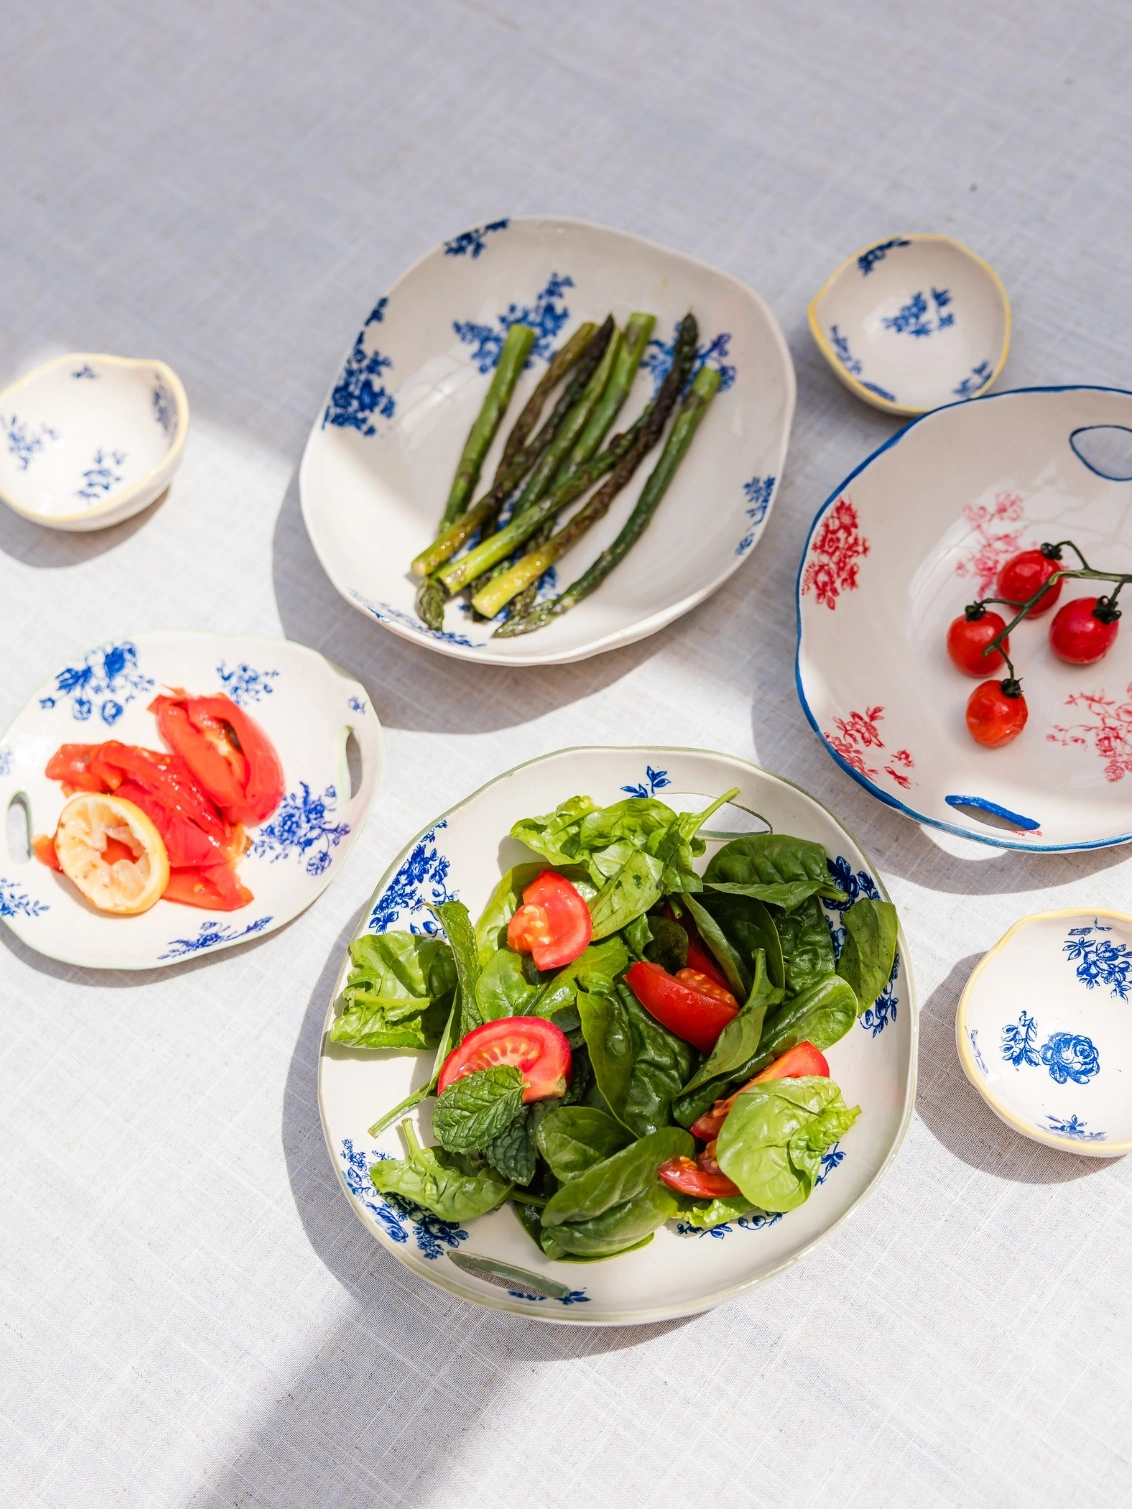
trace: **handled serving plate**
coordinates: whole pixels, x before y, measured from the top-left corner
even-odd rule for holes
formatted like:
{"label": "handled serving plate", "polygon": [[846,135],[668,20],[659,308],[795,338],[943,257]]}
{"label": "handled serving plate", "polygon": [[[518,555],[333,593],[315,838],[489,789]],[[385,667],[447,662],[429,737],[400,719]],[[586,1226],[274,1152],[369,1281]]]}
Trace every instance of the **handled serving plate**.
{"label": "handled serving plate", "polygon": [[[433,1054],[398,1051],[357,1051],[324,1041],[319,1066],[319,1103],[330,1156],[356,1215],[377,1239],[415,1273],[470,1301],[534,1318],[568,1323],[637,1324],[702,1311],[775,1274],[823,1239],[874,1189],[904,1137],[914,1101],[916,1002],[902,935],[896,969],[884,994],[827,1053],[832,1076],[862,1114],[846,1136],[825,1154],[817,1189],[803,1206],[785,1215],[750,1215],[710,1232],[695,1232],[673,1221],[645,1247],[600,1262],[551,1262],[527,1236],[509,1205],[460,1227],[395,1196],[377,1194],[368,1173],[376,1160],[404,1155],[398,1131],[391,1126],[374,1141],[366,1129],[429,1078]],[[398,855],[378,886],[356,936],[396,930],[436,930],[429,905],[459,898],[476,918],[505,869],[532,856],[508,834],[513,823],[583,792],[605,805],[630,795],[655,796],[677,810],[699,810],[732,786],[741,794],[712,817],[704,863],[724,842],[740,833],[774,830],[823,843],[837,884],[851,897],[884,895],[870,860],[833,816],[801,789],[741,760],[715,753],[668,748],[579,748],[548,755],[502,775],[436,819]],[[325,1019],[329,1029],[351,962],[345,957]],[[838,926],[839,909],[827,903],[830,926]]]}
{"label": "handled serving plate", "polygon": [[[0,854],[0,917],[24,943],[49,957],[92,968],[142,969],[162,966],[238,944],[281,927],[310,905],[335,876],[374,802],[382,765],[382,730],[364,687],[311,649],[285,640],[160,631],[102,645],[51,674],[0,739],[0,810],[7,816],[7,837]],[[61,785],[44,774],[45,763],[62,743],[96,743],[112,739],[162,750],[155,717],[146,710],[155,694],[179,686],[199,695],[226,694],[262,726],[280,756],[287,794],[265,823],[250,830],[251,846],[239,863],[239,876],[255,899],[236,911],[216,912],[162,900],[140,915],[118,916],[95,910],[66,878],[39,862],[28,850],[28,837],[53,833],[66,799]],[[351,776],[348,744],[352,733],[360,760],[360,777]]]}
{"label": "handled serving plate", "polygon": [[[1054,657],[1047,642],[1051,614],[1020,625],[1011,636],[1011,653],[1029,705],[1028,723],[1016,741],[995,750],[978,746],[967,731],[964,708],[976,682],[955,669],[944,650],[947,627],[971,600],[994,595],[997,571],[1010,556],[1048,541],[1074,539],[1095,566],[1132,571],[1132,392],[1085,386],[1019,390],[938,409],[911,424],[864,461],[829,497],[814,521],[799,570],[797,684],[805,714],[835,760],[876,797],[910,817],[992,845],[1041,851],[1102,847],[1132,839],[1132,644],[1126,628],[1104,660],[1090,666],[1071,666]],[[1100,584],[1068,580],[1060,602],[1104,590]]]}
{"label": "handled serving plate", "polygon": [[[783,468],[795,402],[795,380],[789,353],[775,318],[757,294],[729,275],[640,238],[575,220],[544,217],[498,221],[445,242],[417,262],[378,301],[346,357],[308,440],[299,477],[305,524],[324,569],[344,599],[397,634],[448,655],[488,663],[538,665],[578,660],[647,636],[695,606],[722,583],[751,552],[764,529]],[[553,353],[583,321],[613,315],[621,325],[635,309],[656,314],[656,331],[617,427],[622,430],[650,399],[670,365],[676,325],[690,308],[700,324],[699,362],[719,367],[722,388],[648,530],[607,582],[568,614],[526,637],[492,639],[493,624],[473,623],[462,600],[449,603],[443,629],[432,632],[416,617],[409,561],[434,538],[461,450],[482,402],[508,327],[522,321],[537,331],[532,355],[480,475],[491,479],[507,433]],[[557,567],[558,589],[577,578],[620,531],[660,453],[655,450],[603,519]],[[549,572],[541,590],[550,593],[555,579]]]}

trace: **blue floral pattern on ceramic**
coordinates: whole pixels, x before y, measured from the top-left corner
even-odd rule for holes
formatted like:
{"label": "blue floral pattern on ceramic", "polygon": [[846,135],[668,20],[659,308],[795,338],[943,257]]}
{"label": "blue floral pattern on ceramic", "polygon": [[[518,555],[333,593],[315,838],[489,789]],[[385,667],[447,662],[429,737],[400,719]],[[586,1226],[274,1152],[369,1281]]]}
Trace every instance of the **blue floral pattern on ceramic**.
{"label": "blue floral pattern on ceramic", "polygon": [[861,385],[879,397],[893,403],[897,401],[895,395],[877,384],[863,379],[863,365],[851,352],[848,337],[843,334],[837,325],[831,325],[829,332],[829,340],[840,362],[851,375],[857,378]]}
{"label": "blue floral pattern on ceramic", "polygon": [[220,943],[230,943],[259,933],[271,923],[272,916],[261,916],[241,929],[215,920],[202,922],[196,937],[173,939],[166,951],[158,956],[161,960],[187,957],[213,947]]}
{"label": "blue floral pattern on ceramic", "polygon": [[316,877],[324,873],[332,863],[331,848],[335,848],[351,831],[347,823],[334,824],[332,820],[336,803],[336,788],[332,785],[327,787],[322,795],[312,794],[309,784],[300,780],[301,792],[291,792],[285,796],[270,821],[259,828],[248,852],[255,856],[269,858],[271,863],[290,856],[299,857],[309,875]]}
{"label": "blue floral pattern on ceramic", "polygon": [[645,773],[645,782],[634,785],[625,785],[620,789],[632,797],[646,798],[654,797],[658,791],[670,786],[671,782],[666,770],[655,769],[646,764]]}
{"label": "blue floral pattern on ceramic", "polygon": [[859,1016],[859,1025],[875,1037],[897,1016],[899,1000],[893,989],[900,967],[900,957],[898,950],[895,954],[892,970],[885,988],[872,1004]]}
{"label": "blue floral pattern on ceramic", "polygon": [[1084,1084],[1099,1072],[1100,1068],[1098,1052],[1092,1040],[1086,1036],[1062,1032],[1054,1032],[1041,1048],[1041,1061],[1048,1069],[1050,1075],[1059,1085],[1071,1080],[1078,1084]]}
{"label": "blue floral pattern on ceramic", "polygon": [[[366,931],[381,934],[400,924],[403,916],[408,916],[410,932],[436,934],[440,930],[428,911],[431,906],[458,899],[458,892],[447,885],[451,864],[448,857],[441,853],[435,841],[436,833],[447,826],[447,819],[443,819],[422,836],[397,871],[371,910]],[[418,925],[415,919],[422,914],[427,914]]]}
{"label": "blue floral pattern on ceramic", "polygon": [[382,298],[377,303],[360,331],[336,385],[333,390],[322,421],[322,428],[328,424],[344,428],[350,427],[367,437],[377,435],[377,420],[392,420],[396,407],[395,400],[382,379],[382,374],[393,367],[392,359],[384,355],[376,347],[369,349],[367,335],[369,328],[382,322],[388,299]]}
{"label": "blue floral pattern on ceramic", "polygon": [[1003,1027],[1001,1048],[1003,1060],[1018,1068],[1025,1064],[1036,1067],[1040,1061],[1039,1052],[1035,1044],[1038,1029],[1035,1019],[1023,1009],[1019,1013],[1018,1023],[1008,1023]]}
{"label": "blue floral pattern on ceramic", "polygon": [[151,397],[154,418],[166,435],[171,434],[176,425],[176,411],[172,396],[162,378],[158,375],[154,381]]}
{"label": "blue floral pattern on ceramic", "polygon": [[776,480],[774,476],[761,477],[756,475],[743,485],[743,491],[748,503],[745,513],[748,520],[747,531],[736,547],[735,554],[744,555],[754,543],[758,527],[766,517]]}
{"label": "blue floral pattern on ceramic", "polygon": [[96,451],[91,466],[82,472],[83,485],[75,491],[76,496],[88,502],[103,501],[113,488],[122,482],[122,474],[115,469],[122,466],[127,458],[127,453],[118,451],[105,452],[100,448]]}
{"label": "blue floral pattern on ceramic", "polygon": [[[734,1224],[727,1223],[705,1230],[681,1221],[676,1222],[675,1229],[678,1235],[721,1239],[731,1234],[735,1228],[748,1231],[758,1231],[767,1229],[783,1219],[783,1212],[768,1213],[754,1210],[750,1215],[739,1217]],[[821,1154],[819,1172],[815,1180],[815,1187],[825,1182],[831,1172],[843,1162],[845,1155],[838,1142]]]}
{"label": "blue floral pattern on ceramic", "polygon": [[484,250],[486,245],[485,236],[506,230],[511,222],[505,218],[467,231],[444,243],[445,256],[459,256],[470,255],[473,260],[477,259]]}
{"label": "blue floral pattern on ceramic", "polygon": [[69,702],[74,720],[82,722],[90,720],[96,712],[106,726],[112,726],[119,720],[126,706],[138,695],[153,690],[154,680],[142,674],[138,667],[136,645],[129,640],[91,650],[79,665],[66,668],[55,675],[55,693],[39,698],[40,707],[47,710]]}
{"label": "blue floral pattern on ceramic", "polygon": [[907,334],[915,338],[927,337],[955,324],[954,311],[947,310],[953,298],[947,289],[930,289],[931,305],[922,291],[916,291],[894,317],[884,317],[883,324],[897,334]]}
{"label": "blue floral pattern on ceramic", "polygon": [[897,238],[892,238],[868,249],[859,255],[857,259],[857,264],[862,275],[866,276],[870,274],[877,263],[884,260],[888,252],[894,249],[907,246],[911,244],[907,239]]}
{"label": "blue floral pattern on ceramic", "polygon": [[509,1297],[530,1302],[543,1302],[549,1299],[565,1306],[590,1302],[584,1290],[572,1290],[561,1296],[550,1296],[543,1294],[531,1293],[519,1290],[507,1290]]}
{"label": "blue floral pattern on ceramic", "polygon": [[57,432],[45,424],[41,425],[38,434],[33,434],[28,426],[14,414],[8,418],[0,417],[0,428],[4,433],[9,453],[15,457],[22,472],[27,470],[34,456],[43,450],[47,440],[59,439]]}
{"label": "blue floral pattern on ceramic", "polygon": [[990,361],[984,360],[973,367],[971,373],[966,377],[952,390],[954,395],[959,398],[964,399],[974,396],[978,392],[990,381],[993,373],[993,367]]}
{"label": "blue floral pattern on ceramic", "polygon": [[370,1158],[348,1138],[343,1138],[340,1152],[343,1168],[343,1179],[349,1192],[374,1218],[392,1241],[402,1244],[407,1243],[411,1227],[419,1251],[425,1259],[433,1260],[442,1256],[446,1248],[455,1248],[468,1239],[468,1233],[456,1223],[445,1221],[407,1199],[392,1193],[384,1197],[378,1194],[370,1176],[370,1170],[376,1162],[389,1160],[392,1155],[376,1149]]}
{"label": "blue floral pattern on ceramic", "polygon": [[572,277],[551,273],[546,285],[536,296],[533,305],[510,304],[506,312],[498,317],[494,326],[468,321],[453,321],[453,329],[460,340],[473,347],[472,360],[482,375],[490,372],[497,364],[504,340],[512,324],[521,323],[535,330],[536,338],[526,365],[531,366],[534,356],[549,361],[555,339],[569,318],[569,309],[561,300],[565,290],[574,286]]}
{"label": "blue floral pattern on ceramic", "polygon": [[226,694],[237,706],[243,707],[251,703],[257,703],[274,691],[273,682],[279,675],[278,669],[258,670],[242,662],[230,671],[227,667],[223,660],[215,669]]}
{"label": "blue floral pattern on ceramic", "polygon": [[367,710],[367,704],[365,700],[354,695],[348,699],[348,706],[350,710],[360,714],[365,714]]}
{"label": "blue floral pattern on ceramic", "polygon": [[1107,1134],[1102,1131],[1086,1131],[1087,1122],[1079,1120],[1075,1113],[1066,1118],[1061,1118],[1047,1113],[1046,1120],[1048,1129],[1061,1135],[1084,1141],[1105,1141]]}
{"label": "blue floral pattern on ceramic", "polygon": [[48,905],[30,897],[14,882],[0,876],[0,916],[13,917],[20,915],[31,918],[38,916],[50,909]]}
{"label": "blue floral pattern on ceramic", "polygon": [[[861,897],[876,901],[881,899],[878,887],[869,873],[862,869],[854,873],[850,861],[841,855],[832,860],[827,859],[827,868],[835,885],[849,898],[844,906],[848,906]],[[823,904],[827,909],[840,911],[844,908],[842,903],[823,898]]]}
{"label": "blue floral pattern on ceramic", "polygon": [[413,615],[385,602],[373,602],[355,589],[351,589],[350,595],[380,622],[396,623],[410,630],[415,634],[458,646],[473,649],[483,649],[483,644],[477,644],[465,635],[449,630],[432,630],[422,623]]}
{"label": "blue floral pattern on ceramic", "polygon": [[[717,369],[721,375],[720,392],[725,391],[734,384],[737,368],[726,361],[732,336],[730,332],[721,332],[705,344],[698,344],[689,379],[689,383],[704,366],[709,364]],[[659,390],[673,363],[678,323],[671,339],[666,342],[657,337],[649,341],[640,366],[652,377],[654,397]]]}
{"label": "blue floral pattern on ceramic", "polygon": [[[835,959],[839,959],[845,942],[846,930],[839,924],[844,914],[858,899],[881,900],[880,893],[873,877],[863,869],[854,871],[851,862],[842,855],[832,859],[827,858],[827,868],[834,883],[845,893],[847,900],[843,903],[821,897],[826,912],[838,912],[837,924],[829,915],[826,919],[833,945]],[[859,1025],[874,1038],[891,1022],[896,1019],[900,1002],[894,988],[900,969],[900,956],[897,950],[888,982],[880,995],[858,1018]]]}
{"label": "blue floral pattern on ceramic", "polygon": [[987,1077],[989,1073],[978,1042],[978,1028],[967,1028],[968,1036],[976,1062],[983,1076]]}
{"label": "blue floral pattern on ceramic", "polygon": [[83,366],[72,371],[71,375],[73,379],[80,380],[84,379],[91,380],[97,380],[98,375],[89,365],[84,363]]}
{"label": "blue floral pattern on ceramic", "polygon": [[1108,986],[1112,997],[1127,1001],[1132,987],[1132,952],[1125,944],[1114,944],[1111,940],[1094,938],[1092,934],[1111,932],[1112,928],[1100,924],[1096,918],[1093,925],[1071,929],[1062,948],[1070,960],[1077,963],[1076,975],[1089,990],[1101,986]]}
{"label": "blue floral pattern on ceramic", "polygon": [[0,746],[0,777],[6,776],[11,772],[13,752],[9,746],[5,745]]}

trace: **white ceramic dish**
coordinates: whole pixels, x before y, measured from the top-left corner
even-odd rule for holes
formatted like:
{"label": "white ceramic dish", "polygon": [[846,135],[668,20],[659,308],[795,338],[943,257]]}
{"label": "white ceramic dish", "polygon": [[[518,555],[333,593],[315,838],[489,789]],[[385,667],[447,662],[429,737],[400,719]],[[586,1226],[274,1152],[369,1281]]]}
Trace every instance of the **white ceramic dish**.
{"label": "white ceramic dish", "polygon": [[14,511],[39,524],[68,531],[89,531],[118,523],[149,505],[166,489],[181,460],[189,419],[188,401],[178,376],[162,361],[73,352],[32,370],[0,393],[0,496]]}
{"label": "white ceramic dish", "polygon": [[[1048,540],[1075,539],[1094,564],[1132,571],[1132,392],[1090,387],[1021,390],[954,405],[915,421],[866,459],[826,501],[813,523],[798,575],[797,685],[804,711],[835,760],[878,799],[916,819],[989,844],[1040,851],[1101,847],[1132,839],[1132,641],[1126,629],[1103,662],[1076,668],[1056,659],[1048,647],[1049,615],[1019,626],[1010,641],[1030,712],[1027,727],[1013,743],[996,750],[975,745],[965,725],[965,705],[977,682],[954,669],[945,652],[946,628],[970,600],[992,594],[997,569],[1010,555]],[[1088,585],[1069,581],[1060,600],[1088,595]]]}
{"label": "white ceramic dish", "polygon": [[1117,912],[1072,910],[1036,914],[1020,920],[976,966],[961,996],[956,1019],[957,1049],[966,1075],[1002,1121],[1031,1139],[1059,1149],[1099,1157],[1119,1156],[1132,1150],[1132,917]]}
{"label": "white ceramic dish", "polygon": [[[7,841],[0,837],[0,917],[25,944],[52,958],[92,968],[141,969],[168,965],[276,930],[308,907],[331,881],[359,833],[374,801],[382,766],[382,733],[365,688],[312,650],[284,640],[163,631],[100,646],[47,678],[0,740],[0,812],[9,818]],[[54,832],[65,799],[61,785],[43,774],[48,757],[64,742],[93,743],[112,738],[157,749],[164,748],[148,704],[162,688],[178,686],[203,694],[225,692],[262,725],[280,755],[288,794],[266,823],[251,831],[252,847],[239,864],[240,878],[256,899],[236,912],[213,912],[162,900],[139,916],[119,917],[96,911],[65,878],[26,854],[12,805],[24,806],[31,835]],[[352,795],[347,745],[352,730],[360,759],[360,778]]]}
{"label": "white ceramic dish", "polygon": [[[795,401],[794,368],[777,322],[758,295],[735,279],[689,257],[635,237],[570,219],[533,218],[501,221],[455,238],[422,257],[378,302],[354,344],[309,438],[299,475],[303,515],[315,549],[331,581],[348,602],[401,636],[443,653],[484,663],[538,665],[573,661],[646,637],[691,608],[719,586],[752,550],[766,523],[784,463]],[[443,631],[431,632],[416,618],[409,561],[433,538],[460,452],[484,396],[506,326],[523,318],[539,332],[534,354],[482,471],[490,478],[508,430],[552,353],[581,321],[612,313],[620,323],[636,308],[657,315],[656,334],[622,416],[633,419],[670,365],[672,332],[690,307],[700,323],[701,356],[722,369],[725,382],[651,525],[626,562],[597,592],[563,617],[528,637],[491,639],[492,625],[474,624],[458,602],[449,604]],[[574,580],[621,529],[656,458],[652,457],[616,501],[609,514],[559,566],[561,584]]]}
{"label": "white ceramic dish", "polygon": [[862,400],[891,414],[916,415],[947,403],[986,392],[1001,372],[1009,350],[1011,316],[1008,296],[994,268],[961,243],[947,236],[912,233],[893,237],[859,251],[840,265],[811,302],[808,318],[813,338],[835,374]]}
{"label": "white ceramic dish", "polygon": [[[539,1319],[590,1324],[636,1324],[702,1311],[781,1271],[827,1235],[873,1190],[901,1144],[913,1107],[917,1028],[914,990],[902,936],[899,966],[887,993],[826,1056],[849,1104],[864,1108],[858,1122],[827,1158],[822,1183],[805,1205],[785,1216],[747,1218],[709,1234],[664,1227],[644,1249],[597,1263],[552,1263],[532,1244],[509,1206],[458,1228],[416,1208],[399,1208],[375,1191],[367,1173],[375,1158],[403,1153],[395,1127],[373,1142],[366,1129],[430,1074],[431,1054],[350,1051],[324,1042],[319,1071],[319,1101],[328,1150],[357,1216],[410,1270],[471,1301]],[[710,833],[777,830],[822,842],[850,899],[875,891],[871,863],[839,822],[806,792],[743,761],[708,752],[667,748],[579,748],[548,755],[500,776],[441,816],[402,851],[379,884],[358,933],[418,927],[430,921],[427,903],[460,898],[476,917],[503,871],[531,853],[506,835],[518,818],[545,812],[577,792],[609,804],[630,795],[655,795],[679,810],[694,810],[730,787],[741,788],[735,804],[712,816]],[[460,1265],[486,1263],[505,1269],[503,1285]],[[327,1013],[328,1028],[348,970],[346,957]],[[705,864],[722,840],[709,841]]]}

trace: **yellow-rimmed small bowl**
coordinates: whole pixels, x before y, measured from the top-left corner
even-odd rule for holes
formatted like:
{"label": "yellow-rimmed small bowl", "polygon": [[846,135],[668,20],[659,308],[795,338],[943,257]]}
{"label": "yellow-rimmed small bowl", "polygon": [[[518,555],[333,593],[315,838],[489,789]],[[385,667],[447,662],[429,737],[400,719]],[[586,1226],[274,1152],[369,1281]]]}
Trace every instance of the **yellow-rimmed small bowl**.
{"label": "yellow-rimmed small bowl", "polygon": [[987,392],[1001,373],[1008,354],[1011,328],[1010,304],[1000,277],[986,261],[954,238],[923,232],[893,236],[858,251],[835,270],[809,305],[808,317],[813,338],[835,374],[857,397],[888,413],[910,416]]}
{"label": "yellow-rimmed small bowl", "polygon": [[140,512],[165,492],[181,459],[189,422],[189,406],[183,385],[168,364],[155,359],[135,359],[95,353],[68,353],[34,369],[0,392],[0,499],[21,516],[46,527],[71,531],[88,531],[107,527]]}
{"label": "yellow-rimmed small bowl", "polygon": [[975,967],[962,994],[956,1016],[957,1051],[966,1076],[997,1116],[1022,1135],[1051,1147],[1096,1157],[1114,1157],[1132,1151],[1132,916],[1109,910],[1068,909],[1035,914],[1018,921]]}

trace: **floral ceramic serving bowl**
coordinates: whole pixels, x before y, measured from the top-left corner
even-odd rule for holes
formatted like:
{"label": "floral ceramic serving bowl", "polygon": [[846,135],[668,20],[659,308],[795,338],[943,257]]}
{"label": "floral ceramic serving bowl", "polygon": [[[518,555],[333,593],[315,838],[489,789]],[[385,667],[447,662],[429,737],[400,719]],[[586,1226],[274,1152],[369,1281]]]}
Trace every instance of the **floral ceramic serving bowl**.
{"label": "floral ceramic serving bowl", "polygon": [[861,399],[890,413],[912,415],[986,391],[1001,372],[1009,350],[1011,315],[1006,290],[992,267],[960,242],[942,235],[910,234],[892,237],[858,252],[841,264],[810,303],[809,324],[816,344],[838,378]]}
{"label": "floral ceramic serving bowl", "polygon": [[1132,1071],[1132,917],[1117,912],[1064,910],[1038,914],[1020,920],[976,966],[962,994],[956,1017],[957,1048],[966,1075],[997,1115],[1015,1130],[1046,1145],[1093,1156],[1112,1157],[1132,1151],[1132,1098],[1128,1089]]}
{"label": "floral ceramic serving bowl", "polygon": [[[274,931],[306,909],[333,879],[369,814],[380,778],[383,746],[380,725],[364,687],[315,652],[286,640],[161,631],[99,646],[49,676],[0,739],[0,811],[7,816],[7,842],[0,842],[0,917],[25,944],[50,957],[91,968],[143,969],[167,965]],[[165,748],[147,705],[160,691],[182,686],[199,695],[225,694],[261,725],[281,758],[286,795],[267,821],[250,831],[251,847],[239,862],[239,876],[255,898],[239,910],[216,912],[162,900],[140,915],[118,916],[94,910],[68,880],[30,855],[27,837],[53,833],[66,798],[59,782],[47,779],[43,767],[59,745],[114,739],[154,749]]]}
{"label": "floral ceramic serving bowl", "polygon": [[[394,632],[442,653],[483,663],[538,665],[578,660],[649,635],[694,606],[720,585],[753,549],[765,527],[785,458],[796,393],[792,363],[776,319],[753,291],[723,272],[639,238],[577,221],[549,217],[502,220],[456,237],[422,257],[379,299],[347,356],[308,441],[300,472],[302,515],[328,577],[347,601]],[[656,314],[655,333],[617,428],[634,419],[671,364],[674,328],[690,307],[700,324],[699,362],[719,367],[722,388],[652,523],[627,560],[597,592],[548,626],[525,637],[492,639],[493,624],[473,623],[462,600],[450,602],[442,631],[428,630],[414,612],[416,586],[408,562],[434,538],[461,449],[481,405],[507,329],[520,320],[538,332],[533,352],[481,474],[491,478],[507,432],[554,352],[581,322],[611,314],[622,324],[634,309]],[[559,586],[572,582],[620,532],[659,451],[617,498],[610,512],[558,566]],[[543,594],[552,591],[552,571],[542,582]]]}
{"label": "floral ceramic serving bowl", "polygon": [[178,376],[162,361],[73,352],[37,367],[0,393],[0,496],[13,510],[37,523],[71,532],[100,529],[134,515],[164,493],[181,460],[189,419],[188,401]]}
{"label": "floral ceramic serving bowl", "polygon": [[[913,1106],[917,1028],[915,995],[902,936],[896,966],[884,994],[828,1052],[831,1075],[863,1113],[847,1135],[826,1153],[818,1187],[806,1204],[784,1216],[753,1214],[707,1233],[669,1223],[646,1247],[599,1262],[552,1262],[532,1243],[509,1205],[459,1227],[395,1196],[377,1194],[368,1173],[375,1161],[403,1154],[395,1126],[372,1139],[366,1129],[430,1076],[433,1054],[347,1049],[324,1039],[319,1072],[319,1103],[330,1156],[357,1216],[376,1238],[412,1271],[473,1302],[545,1320],[598,1324],[634,1324],[702,1311],[775,1274],[825,1238],[875,1188],[903,1139]],[[714,753],[668,748],[579,748],[548,755],[503,774],[438,818],[397,856],[379,884],[356,936],[398,930],[437,931],[428,905],[459,898],[476,918],[505,870],[531,853],[508,835],[512,824],[582,792],[603,803],[652,794],[676,810],[700,810],[723,792],[738,786],[740,795],[710,819],[706,862],[722,843],[742,832],[776,831],[818,841],[825,847],[836,882],[850,899],[883,894],[869,859],[835,818],[803,790],[739,759]],[[329,1029],[351,963],[346,956],[325,1020]],[[836,930],[841,910],[827,902],[829,925]]]}
{"label": "floral ceramic serving bowl", "polygon": [[[945,653],[946,628],[972,599],[992,596],[999,566],[1021,550],[1072,537],[1096,565],[1132,571],[1132,393],[1093,387],[1024,389],[940,409],[911,424],[865,460],[829,497],[814,521],[798,573],[797,687],[806,715],[835,760],[876,797],[915,819],[993,845],[1041,851],[1099,847],[1132,839],[1132,643],[1126,629],[1104,659],[1090,667],[1065,664],[1048,647],[1050,615],[1020,624],[1011,636],[1011,652],[1029,707],[1028,724],[1015,741],[995,750],[974,743],[965,724],[965,706],[977,682],[956,670]],[[1097,590],[1097,585],[1069,580],[1062,601]]]}

